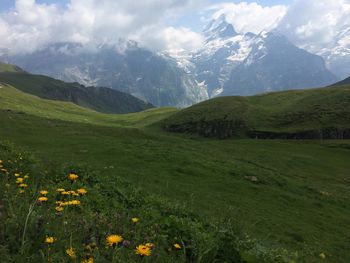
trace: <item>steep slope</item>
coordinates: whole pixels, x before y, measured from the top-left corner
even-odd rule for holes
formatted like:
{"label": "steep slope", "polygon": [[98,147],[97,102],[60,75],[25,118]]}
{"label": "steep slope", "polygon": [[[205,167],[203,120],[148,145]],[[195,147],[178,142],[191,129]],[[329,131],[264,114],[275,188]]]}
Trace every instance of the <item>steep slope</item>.
{"label": "steep slope", "polygon": [[7,111],[10,114],[40,117],[47,120],[49,119],[101,126],[125,127],[129,128],[142,127],[148,126],[169,116],[178,110],[174,108],[155,108],[136,113],[122,114],[105,114],[86,108],[77,105],[71,102],[44,99],[21,91],[7,84],[1,83],[0,92],[0,111],[5,115]]}
{"label": "steep slope", "polygon": [[107,88],[95,87],[85,87],[77,83],[66,83],[46,76],[34,75],[22,72],[0,72],[0,82],[9,84],[14,87],[22,91],[47,99],[71,102],[75,104],[101,112],[106,113],[126,113],[142,111],[153,107],[152,105],[144,102],[128,94]]}
{"label": "steep slope", "polygon": [[216,137],[225,138],[233,136],[246,136],[254,138],[268,138],[303,139],[324,138],[337,139],[350,138],[350,86],[343,86],[327,88],[315,89],[300,91],[295,90],[248,97],[228,97],[216,98],[193,106],[183,110],[171,116],[161,124],[167,131],[194,133],[210,137]]}
{"label": "steep slope", "polygon": [[14,65],[9,64],[1,62],[0,63],[0,73],[9,72],[20,72],[24,73],[24,71],[20,68]]}
{"label": "steep slope", "polygon": [[339,82],[338,82],[332,86],[350,85],[350,77],[349,77],[345,79]]}
{"label": "steep slope", "polygon": [[45,49],[37,51],[31,54],[18,55],[6,57],[7,61],[20,66],[29,72],[33,73],[46,75],[69,82],[76,82],[88,86],[102,86],[128,93],[152,104],[158,106],[173,106],[184,107],[208,98],[206,90],[200,87],[192,75],[187,73],[179,67],[174,59],[167,58],[138,47],[136,43],[130,41],[116,46],[111,46],[105,45],[93,48],[71,43],[62,43],[50,46]]}
{"label": "steep slope", "polygon": [[225,83],[223,95],[251,95],[271,91],[293,89],[298,89],[318,87],[328,85],[336,81],[336,78],[328,71],[322,58],[297,47],[290,42],[282,35],[270,32],[271,33],[263,33],[257,36],[251,44],[251,52],[243,62],[232,72],[229,80]]}
{"label": "steep slope", "polygon": [[323,59],[304,50],[298,48],[289,41],[283,36],[275,32],[264,32],[258,35],[252,33],[238,34],[226,20],[225,16],[223,15],[217,19],[212,21],[205,29],[203,33],[206,38],[206,41],[203,47],[193,55],[192,61],[195,66],[195,71],[199,82],[203,82],[208,88],[208,92],[211,97],[219,95],[251,95],[269,91],[282,90],[294,88],[307,88],[325,86],[335,82],[337,79],[325,66]]}

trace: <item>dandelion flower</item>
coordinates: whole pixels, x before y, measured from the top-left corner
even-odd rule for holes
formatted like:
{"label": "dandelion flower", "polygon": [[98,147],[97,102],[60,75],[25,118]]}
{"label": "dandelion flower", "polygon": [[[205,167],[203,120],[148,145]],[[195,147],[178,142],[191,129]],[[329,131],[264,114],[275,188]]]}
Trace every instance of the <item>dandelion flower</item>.
{"label": "dandelion flower", "polygon": [[40,193],[42,195],[47,195],[49,192],[46,190],[41,190]]}
{"label": "dandelion flower", "polygon": [[23,188],[27,188],[29,186],[26,184],[22,183],[18,185],[20,186],[19,187]]}
{"label": "dandelion flower", "polygon": [[43,196],[42,196],[38,198],[38,201],[43,202],[47,202],[48,200],[48,198]]}
{"label": "dandelion flower", "polygon": [[79,205],[82,203],[78,200],[73,200],[68,203],[71,205]]}
{"label": "dandelion flower", "polygon": [[106,238],[106,242],[108,246],[112,246],[117,245],[121,242],[123,241],[123,240],[122,236],[118,235],[110,235]]}
{"label": "dandelion flower", "polygon": [[179,249],[181,249],[181,245],[177,243],[175,245],[174,243],[174,248]]}
{"label": "dandelion flower", "polygon": [[77,189],[77,193],[81,195],[83,195],[87,194],[87,190],[83,188],[79,189]]}
{"label": "dandelion flower", "polygon": [[148,247],[144,245],[140,245],[136,247],[135,252],[137,255],[144,256],[150,256],[151,254],[151,249]]}
{"label": "dandelion flower", "polygon": [[60,193],[65,192],[65,189],[61,188],[58,188],[56,191]]}
{"label": "dandelion flower", "polygon": [[17,179],[16,177],[16,182],[17,184],[21,184],[24,183],[24,178],[18,177]]}
{"label": "dandelion flower", "polygon": [[21,176],[20,175],[20,173],[15,173],[14,175],[17,177]]}
{"label": "dandelion flower", "polygon": [[64,195],[70,195],[69,191],[62,191],[61,194]]}
{"label": "dandelion flower", "polygon": [[72,181],[72,182],[76,181],[79,177],[78,175],[74,173],[70,173],[68,176],[68,179]]}
{"label": "dandelion flower", "polygon": [[61,212],[65,209],[63,207],[59,206],[58,206],[54,209],[58,212]]}
{"label": "dandelion flower", "polygon": [[80,262],[83,263],[94,263],[94,259],[91,257],[89,257],[89,258],[82,261]]}
{"label": "dandelion flower", "polygon": [[25,174],[24,179],[28,179],[29,177],[30,176],[26,175]]}
{"label": "dandelion flower", "polygon": [[66,253],[70,258],[75,259],[76,258],[75,251],[71,246],[70,248],[66,249]]}
{"label": "dandelion flower", "polygon": [[55,238],[53,237],[46,237],[45,242],[45,243],[49,245],[54,243],[55,242]]}
{"label": "dandelion flower", "polygon": [[136,223],[140,221],[140,219],[139,218],[135,217],[130,220],[134,223]]}

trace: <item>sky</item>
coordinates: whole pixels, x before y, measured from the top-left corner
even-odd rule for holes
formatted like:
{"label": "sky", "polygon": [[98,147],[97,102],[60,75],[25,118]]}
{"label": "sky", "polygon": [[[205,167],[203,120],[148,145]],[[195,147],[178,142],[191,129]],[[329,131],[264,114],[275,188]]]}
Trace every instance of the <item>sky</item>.
{"label": "sky", "polygon": [[199,48],[203,44],[202,28],[212,19],[225,14],[228,22],[233,24],[237,32],[241,33],[250,32],[257,33],[277,29],[288,37],[291,41],[300,46],[312,49],[322,49],[332,44],[343,29],[350,26],[350,0],[225,0],[144,0],[140,1],[126,0],[0,0],[0,49],[7,49],[14,53],[32,52],[53,43],[60,42],[77,42],[89,45],[95,45],[103,43],[116,44],[122,39],[131,39],[137,41],[142,46],[158,51],[183,49],[189,51]]}

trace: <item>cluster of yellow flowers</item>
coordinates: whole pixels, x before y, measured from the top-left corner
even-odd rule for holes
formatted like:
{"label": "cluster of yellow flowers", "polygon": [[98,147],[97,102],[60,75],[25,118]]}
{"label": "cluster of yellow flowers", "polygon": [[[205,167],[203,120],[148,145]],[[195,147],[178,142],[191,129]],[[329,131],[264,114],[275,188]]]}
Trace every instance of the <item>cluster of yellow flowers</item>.
{"label": "cluster of yellow flowers", "polygon": [[24,193],[26,188],[28,187],[28,185],[25,181],[30,177],[27,175],[26,175],[22,177],[21,178],[21,174],[18,172],[14,173],[14,174],[16,178],[16,183],[19,188],[19,192],[22,193]]}
{"label": "cluster of yellow flowers", "polygon": [[[68,206],[77,206],[81,205],[81,201],[76,199],[68,200],[66,201],[62,200],[62,197],[80,197],[85,195],[89,192],[85,188],[81,188],[74,190],[67,190],[63,188],[56,189],[58,200],[54,203],[57,204],[55,208],[56,212],[61,212]],[[116,234],[112,234],[107,236],[105,240],[107,247],[115,247],[119,245],[128,246],[130,245],[130,241],[125,240],[121,235]],[[143,243],[145,244],[140,244],[135,247],[135,254],[143,257],[147,257],[152,255],[152,250],[156,247],[154,243]],[[27,187],[26,180],[30,177],[27,175],[22,177],[20,172],[16,171],[14,174],[16,181],[17,186],[20,188],[20,192],[24,192]],[[38,202],[41,204],[49,201],[48,197],[50,193],[49,190],[43,189],[39,191]],[[65,250],[66,255],[70,258],[75,261],[77,257],[76,249],[70,246]],[[56,237],[52,236],[47,236],[43,242],[48,246],[48,250],[57,240]],[[91,253],[87,253],[81,263],[94,263],[94,259]],[[75,173],[69,173],[68,178],[73,184],[78,180],[79,176]],[[85,251],[91,251],[96,247],[96,244],[86,245]],[[140,222],[140,218],[136,217],[132,217],[130,220],[133,224],[137,224]],[[2,172],[7,173],[7,171],[4,167],[2,159],[0,162],[0,168]],[[178,250],[182,247],[178,244],[174,244],[174,248]]]}
{"label": "cluster of yellow flowers", "polygon": [[48,201],[48,197],[45,196],[48,195],[49,192],[46,190],[42,190],[39,192],[41,196],[39,198],[38,196],[38,201],[41,203],[46,202]]}
{"label": "cluster of yellow flowers", "polygon": [[0,160],[0,171],[5,174],[8,174],[8,172],[6,168],[4,168],[3,162],[4,161]]}

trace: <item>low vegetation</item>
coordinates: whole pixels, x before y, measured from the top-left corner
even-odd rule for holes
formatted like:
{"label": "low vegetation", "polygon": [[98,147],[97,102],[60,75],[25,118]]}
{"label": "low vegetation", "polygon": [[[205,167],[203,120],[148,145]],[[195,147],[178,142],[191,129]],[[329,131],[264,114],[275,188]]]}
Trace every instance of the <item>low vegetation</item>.
{"label": "low vegetation", "polygon": [[[233,139],[222,140],[166,132],[161,128],[164,119],[178,118],[178,110],[170,108],[148,110],[140,113],[121,115],[102,114],[67,102],[47,100],[20,91],[3,82],[0,92],[0,141],[9,141],[18,146],[1,143],[0,156],[5,174],[1,174],[0,197],[0,253],[5,262],[36,262],[47,261],[47,251],[54,262],[67,262],[73,250],[77,263],[92,258],[97,262],[109,262],[113,259],[125,262],[267,262],[308,263],[327,262],[348,263],[350,256],[349,228],[350,220],[349,170],[350,141],[346,140],[314,140],[310,141]],[[331,115],[335,110],[346,114],[333,122],[346,127],[347,103],[342,112],[337,105],[328,104]],[[152,255],[141,256],[134,251],[140,244],[147,247],[145,243],[154,243],[154,249],[139,247]],[[271,123],[260,117],[252,114],[253,122],[272,129]],[[130,242],[129,246],[118,245],[109,247],[108,243],[121,238]],[[267,110],[269,103],[278,106],[278,92],[262,109]],[[343,95],[346,103],[347,94],[335,91],[335,97],[329,96],[330,101]],[[85,246],[94,243],[99,248],[90,253]],[[56,191],[63,187],[70,195],[64,197]],[[293,96],[288,99],[290,112],[294,110]],[[72,172],[79,176],[74,183],[68,177]],[[313,105],[310,98],[300,109]],[[86,194],[77,196],[79,189],[87,190]],[[29,207],[34,208],[26,224]],[[26,190],[21,194],[21,184],[27,184]],[[17,176],[27,181],[16,183]],[[48,191],[45,196],[39,191]],[[213,112],[208,112],[208,116],[214,116]]]}
{"label": "low vegetation", "polygon": [[203,102],[183,110],[169,117],[163,124],[166,130],[174,132],[182,132],[202,135],[208,137],[216,137],[225,138],[235,136],[235,137],[268,138],[273,139],[277,138],[284,139],[339,139],[350,138],[350,86],[341,86],[317,89],[278,92],[248,97],[222,97]]}
{"label": "low vegetation", "polygon": [[11,145],[0,143],[0,151],[0,206],[1,217],[0,232],[0,249],[2,262],[82,262],[86,263],[99,262],[262,262],[293,262],[297,256],[284,249],[268,250],[227,224],[211,225],[188,213],[185,208],[158,197],[148,195],[134,188],[119,178],[114,178],[113,184],[106,184],[103,174],[96,171],[67,167],[57,171],[49,171],[34,161],[27,153],[19,152]]}

